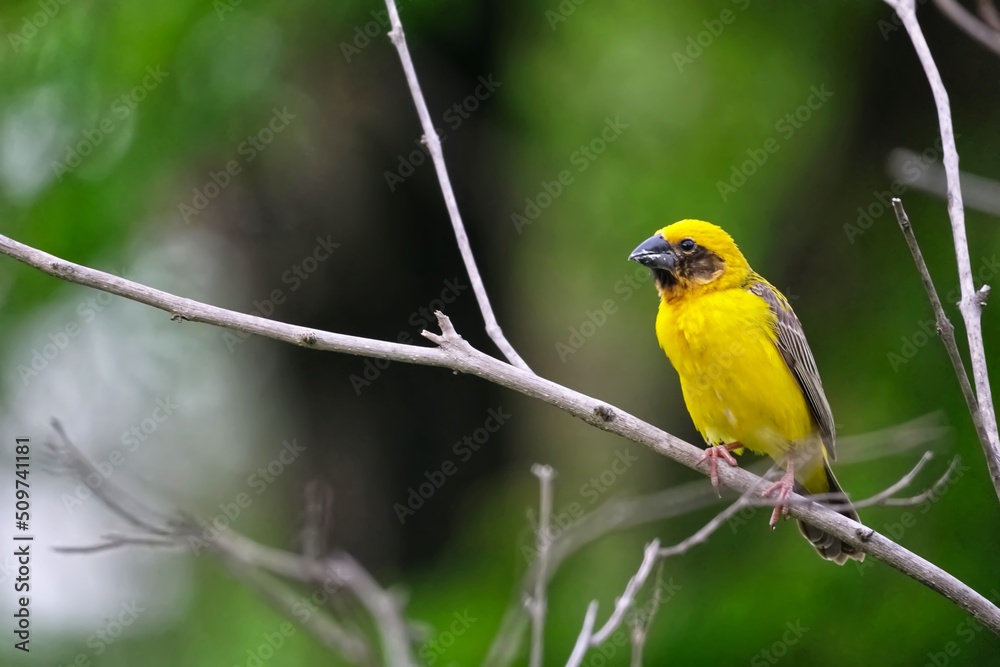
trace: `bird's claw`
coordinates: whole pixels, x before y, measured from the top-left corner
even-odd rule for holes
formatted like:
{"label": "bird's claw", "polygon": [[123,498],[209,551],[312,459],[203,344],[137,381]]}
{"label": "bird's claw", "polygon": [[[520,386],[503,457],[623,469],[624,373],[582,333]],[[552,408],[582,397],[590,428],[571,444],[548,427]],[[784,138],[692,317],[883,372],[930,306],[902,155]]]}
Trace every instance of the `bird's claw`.
{"label": "bird's claw", "polygon": [[760,494],[762,497],[767,498],[776,493],[776,499],[778,503],[775,507],[769,522],[771,529],[774,530],[777,524],[780,519],[787,516],[789,512],[789,507],[783,503],[790,495],[794,488],[794,476],[789,465],[789,470],[784,474],[780,480],[772,484]]}
{"label": "bird's claw", "polygon": [[731,443],[713,446],[706,448],[702,456],[695,465],[699,465],[705,461],[709,461],[710,475],[710,480],[717,494],[721,497],[720,487],[717,468],[717,462],[720,457],[730,465],[735,467],[739,464],[729,451],[732,449],[737,449],[741,446],[740,443]]}

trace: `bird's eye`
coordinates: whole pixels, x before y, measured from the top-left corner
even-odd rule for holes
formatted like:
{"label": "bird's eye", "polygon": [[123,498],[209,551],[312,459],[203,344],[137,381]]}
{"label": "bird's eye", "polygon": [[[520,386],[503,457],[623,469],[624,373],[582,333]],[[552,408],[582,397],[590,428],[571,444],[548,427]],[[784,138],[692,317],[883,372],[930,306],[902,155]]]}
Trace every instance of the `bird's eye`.
{"label": "bird's eye", "polygon": [[692,251],[696,246],[696,244],[693,239],[689,238],[685,238],[680,242],[679,246],[683,251],[688,252]]}

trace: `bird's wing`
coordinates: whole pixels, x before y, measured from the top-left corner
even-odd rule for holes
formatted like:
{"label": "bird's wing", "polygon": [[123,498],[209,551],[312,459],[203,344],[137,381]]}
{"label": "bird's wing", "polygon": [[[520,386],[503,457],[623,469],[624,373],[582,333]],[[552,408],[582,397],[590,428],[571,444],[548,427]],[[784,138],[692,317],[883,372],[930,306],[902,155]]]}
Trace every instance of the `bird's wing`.
{"label": "bird's wing", "polygon": [[794,376],[804,395],[819,429],[821,437],[828,450],[830,457],[835,459],[835,429],[831,409],[824,392],[815,360],[806,339],[801,325],[787,300],[771,285],[761,278],[751,284],[747,289],[767,302],[775,316],[775,325],[777,337],[777,346],[786,364]]}

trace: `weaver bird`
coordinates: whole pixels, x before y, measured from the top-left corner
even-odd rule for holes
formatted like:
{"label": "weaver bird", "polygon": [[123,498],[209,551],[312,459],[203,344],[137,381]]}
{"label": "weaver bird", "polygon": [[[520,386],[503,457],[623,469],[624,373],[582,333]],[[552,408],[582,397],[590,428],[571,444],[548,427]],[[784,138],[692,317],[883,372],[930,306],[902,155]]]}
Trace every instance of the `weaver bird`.
{"label": "weaver bird", "polygon": [[[708,446],[699,463],[708,462],[712,482],[718,491],[717,461],[721,458],[734,467],[738,463],[729,452],[746,448],[774,459],[786,471],[780,480],[762,493],[766,497],[774,496],[777,503],[770,521],[772,528],[788,510],[783,503],[794,490],[800,493],[843,493],[827,461],[835,456],[835,427],[814,359],[800,323],[784,295],[753,270],[729,234],[717,226],[700,220],[683,220],[663,228],[639,246],[628,258],[649,268],[661,298],[655,327],[658,340],[679,376],[684,399],[692,420]],[[799,528],[823,558],[842,564],[848,559],[863,560],[864,554],[836,537],[799,521]],[[845,501],[836,511],[858,522],[854,509]]]}

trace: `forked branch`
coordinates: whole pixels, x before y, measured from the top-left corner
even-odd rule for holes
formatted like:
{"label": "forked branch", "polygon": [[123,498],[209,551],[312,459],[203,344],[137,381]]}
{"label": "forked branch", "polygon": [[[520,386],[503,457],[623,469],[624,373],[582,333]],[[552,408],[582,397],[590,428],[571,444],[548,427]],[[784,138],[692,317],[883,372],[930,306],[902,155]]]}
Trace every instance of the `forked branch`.
{"label": "forked branch", "polygon": [[[998,498],[1000,498],[1000,441],[990,385],[981,324],[981,314],[989,289],[986,285],[980,292],[975,289],[965,224],[963,199],[960,182],[959,161],[955,140],[949,97],[916,16],[916,0],[885,0],[897,13],[912,42],[929,84],[935,101],[942,144],[947,191],[947,209],[951,223],[961,291],[960,309],[965,325],[970,354],[976,399],[971,400],[963,384],[963,389],[974,423],[978,420],[977,431],[985,451],[990,473]],[[944,336],[950,324],[941,329],[943,313],[928,274],[925,265],[920,271],[938,317],[939,331]],[[961,384],[966,373],[956,349],[948,351]],[[901,206],[893,203],[905,234],[910,229]],[[912,252],[915,246],[915,240],[908,238]]]}

